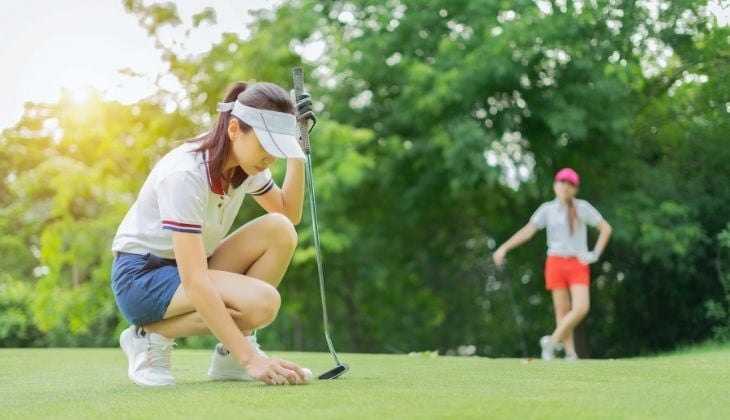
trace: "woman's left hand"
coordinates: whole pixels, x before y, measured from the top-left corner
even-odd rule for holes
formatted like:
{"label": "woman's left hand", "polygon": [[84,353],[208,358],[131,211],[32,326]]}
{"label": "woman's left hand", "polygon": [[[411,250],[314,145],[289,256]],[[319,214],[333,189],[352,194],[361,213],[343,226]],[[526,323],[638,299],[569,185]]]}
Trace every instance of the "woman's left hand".
{"label": "woman's left hand", "polygon": [[296,104],[297,120],[300,121],[305,120],[309,120],[313,122],[312,127],[309,129],[310,133],[316,124],[317,120],[316,116],[314,112],[312,103],[311,96],[308,92],[301,92],[300,94],[296,94],[295,100]]}
{"label": "woman's left hand", "polygon": [[598,261],[599,257],[600,257],[600,253],[594,250],[594,251],[587,252],[583,253],[578,256],[579,261],[583,264],[588,265],[592,264]]}

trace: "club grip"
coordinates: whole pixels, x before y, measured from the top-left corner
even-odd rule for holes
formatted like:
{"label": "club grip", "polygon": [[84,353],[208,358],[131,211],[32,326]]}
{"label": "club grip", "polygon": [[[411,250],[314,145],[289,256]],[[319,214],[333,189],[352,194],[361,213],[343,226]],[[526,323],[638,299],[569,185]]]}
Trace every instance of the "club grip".
{"label": "club grip", "polygon": [[[299,139],[303,147],[305,155],[310,155],[310,148],[308,126],[306,119],[302,119],[297,121],[297,125],[299,133]],[[295,95],[298,96],[304,92],[303,81],[303,69],[300,67],[295,67],[292,71],[293,80]]]}

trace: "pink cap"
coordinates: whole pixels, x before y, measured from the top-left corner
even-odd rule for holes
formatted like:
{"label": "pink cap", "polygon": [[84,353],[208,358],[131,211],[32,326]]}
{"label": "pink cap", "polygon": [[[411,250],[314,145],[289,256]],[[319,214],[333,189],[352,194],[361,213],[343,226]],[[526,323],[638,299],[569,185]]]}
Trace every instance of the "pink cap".
{"label": "pink cap", "polygon": [[579,180],[579,176],[576,171],[570,168],[564,168],[557,173],[555,177],[555,182],[567,181],[572,184],[576,187],[578,187],[580,182]]}

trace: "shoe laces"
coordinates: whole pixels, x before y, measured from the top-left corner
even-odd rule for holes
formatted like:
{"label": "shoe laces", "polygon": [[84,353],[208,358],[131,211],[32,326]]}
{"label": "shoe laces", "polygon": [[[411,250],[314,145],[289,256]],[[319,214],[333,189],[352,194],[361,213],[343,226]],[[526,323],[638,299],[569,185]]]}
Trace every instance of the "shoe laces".
{"label": "shoe laces", "polygon": [[266,353],[262,350],[260,345],[257,341],[257,339],[256,335],[247,336],[248,340],[254,348],[257,354],[261,356],[267,357]]}
{"label": "shoe laces", "polygon": [[158,342],[150,340],[147,354],[149,363],[151,367],[160,368],[169,370],[171,366],[171,351],[176,345],[175,341]]}

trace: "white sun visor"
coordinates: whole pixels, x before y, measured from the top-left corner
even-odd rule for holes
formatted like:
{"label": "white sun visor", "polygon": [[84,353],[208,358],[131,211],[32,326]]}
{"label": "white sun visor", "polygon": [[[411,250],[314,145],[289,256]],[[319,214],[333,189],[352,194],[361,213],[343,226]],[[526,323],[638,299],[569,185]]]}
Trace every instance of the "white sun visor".
{"label": "white sun visor", "polygon": [[263,148],[270,154],[278,158],[288,158],[305,159],[305,156],[297,140],[297,134],[296,117],[292,114],[254,108],[244,105],[237,100],[234,102],[218,103],[217,110],[221,112],[229,112],[253,128]]}

